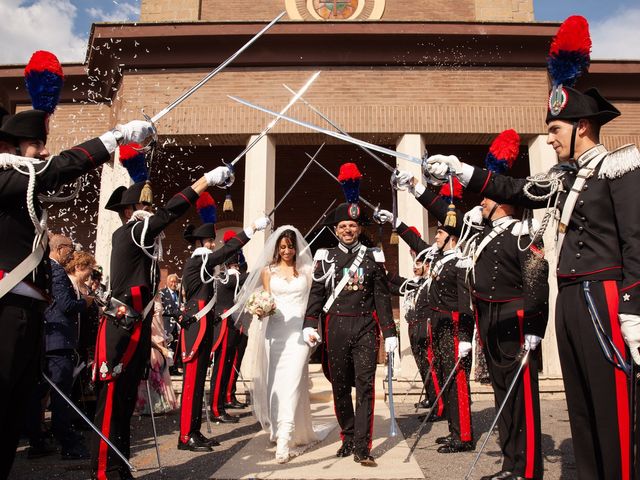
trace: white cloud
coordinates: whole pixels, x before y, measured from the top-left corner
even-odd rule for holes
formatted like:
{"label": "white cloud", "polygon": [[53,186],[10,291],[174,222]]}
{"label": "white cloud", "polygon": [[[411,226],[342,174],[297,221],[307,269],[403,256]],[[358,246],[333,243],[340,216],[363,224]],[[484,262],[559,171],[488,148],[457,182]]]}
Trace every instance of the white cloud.
{"label": "white cloud", "polygon": [[0,5],[0,18],[6,19],[0,23],[0,35],[4,48],[0,49],[0,64],[6,64],[17,63],[22,64],[27,63],[32,53],[37,50],[47,50],[53,52],[61,62],[82,62],[85,57],[87,47],[86,40],[73,34],[73,23],[76,16],[76,7],[68,0],[38,0],[27,6],[24,0],[1,0]]}
{"label": "white cloud", "polygon": [[85,10],[93,20],[99,22],[110,22],[117,21],[138,20],[140,13],[140,9],[138,5],[128,3],[124,2],[120,3],[114,0],[113,3],[116,6],[110,10],[102,9],[104,8],[89,8]]}
{"label": "white cloud", "polygon": [[614,12],[611,16],[607,17],[600,21],[591,22],[590,28],[593,44],[592,57],[599,59],[625,59],[640,60],[640,7],[631,7],[624,9],[620,9]]}

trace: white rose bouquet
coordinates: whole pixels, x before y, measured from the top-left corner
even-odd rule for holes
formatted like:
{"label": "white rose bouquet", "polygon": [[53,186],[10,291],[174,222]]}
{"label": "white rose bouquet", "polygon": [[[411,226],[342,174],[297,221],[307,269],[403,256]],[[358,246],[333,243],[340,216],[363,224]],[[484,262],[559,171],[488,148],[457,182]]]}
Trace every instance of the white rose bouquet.
{"label": "white rose bouquet", "polygon": [[272,295],[268,292],[264,290],[256,290],[251,294],[246,303],[245,307],[245,311],[260,318],[262,318],[271,315],[276,309],[275,301]]}

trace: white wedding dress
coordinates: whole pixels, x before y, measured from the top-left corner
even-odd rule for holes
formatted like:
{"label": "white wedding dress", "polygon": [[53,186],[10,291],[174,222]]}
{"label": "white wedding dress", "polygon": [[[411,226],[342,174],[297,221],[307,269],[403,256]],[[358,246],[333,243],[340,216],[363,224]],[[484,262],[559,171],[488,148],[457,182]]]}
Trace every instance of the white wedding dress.
{"label": "white wedding dress", "polygon": [[302,340],[302,325],[307,303],[310,284],[310,278],[304,274],[288,279],[279,276],[276,269],[271,268],[270,288],[277,307],[275,312],[261,321],[258,344],[256,350],[256,374],[254,378],[254,413],[272,442],[287,438],[291,456],[298,455],[312,444],[324,438],[335,425],[312,426],[309,394],[308,363],[311,348]]}

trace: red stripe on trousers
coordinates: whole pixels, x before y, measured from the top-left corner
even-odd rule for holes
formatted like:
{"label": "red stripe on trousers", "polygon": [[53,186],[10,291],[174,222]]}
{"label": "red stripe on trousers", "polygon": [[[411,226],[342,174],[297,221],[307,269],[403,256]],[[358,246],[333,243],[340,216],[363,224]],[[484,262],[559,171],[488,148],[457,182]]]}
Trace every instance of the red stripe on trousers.
{"label": "red stripe on trousers", "polygon": [[[432,327],[429,324],[428,328],[428,332],[430,340],[429,345],[427,352],[427,358],[430,364],[431,368],[431,374],[435,393],[437,397],[440,393],[441,389],[438,380],[436,370],[434,367],[434,357],[432,345],[433,345]],[[441,395],[438,401],[438,406],[437,415],[442,417],[444,409],[444,401]],[[426,391],[425,390],[425,395],[428,395]]]}
{"label": "red stripe on trousers", "polygon": [[[329,321],[330,317],[328,314],[325,318],[324,341],[325,341],[327,354],[327,367],[329,372],[329,376],[332,380],[330,360],[329,347],[329,338],[328,333]],[[337,409],[335,401],[335,397],[332,394],[333,400],[334,414],[338,419]],[[340,437],[343,442],[344,440],[344,435],[342,429],[340,431]]]}
{"label": "red stripe on trousers", "polygon": [[[105,403],[105,408],[102,420],[101,431],[106,438],[109,438],[110,432],[110,427],[112,412],[113,396],[115,384],[115,381],[111,381],[106,384],[107,392],[107,397]],[[105,441],[101,439],[99,447],[97,479],[100,480],[107,480],[106,472],[108,451],[109,447]]]}
{"label": "red stripe on trousers", "polygon": [[[121,360],[122,364],[126,367],[133,356],[137,348],[140,339],[144,317],[142,320],[134,323],[133,330],[129,342]],[[137,286],[131,288],[132,301],[134,309],[142,314],[144,307],[142,301],[141,287]]]}
{"label": "red stripe on trousers", "polygon": [[[466,373],[464,368],[458,368],[456,375],[456,382],[458,397],[458,401],[460,437],[461,441],[467,442],[472,441],[471,434],[470,404],[467,389],[468,391]],[[452,317],[454,329],[454,361],[457,362],[458,358],[459,332],[459,312],[452,312]]]}
{"label": "red stripe on trousers", "polygon": [[227,331],[227,318],[223,318],[222,321],[221,326],[220,333],[217,340],[213,346],[211,351],[214,352],[216,351],[223,339],[226,335]]}
{"label": "red stripe on trousers", "polygon": [[[215,416],[221,416],[220,412],[218,408],[218,403],[220,395],[222,375],[223,374],[225,357],[226,355],[228,335],[226,328],[224,328],[224,333],[221,339],[221,352],[219,358],[220,364],[217,369],[217,373],[213,395],[212,402],[212,411]],[[224,324],[224,327],[226,327],[226,319],[223,320]]]}
{"label": "red stripe on trousers", "polygon": [[[535,435],[534,420],[533,403],[531,385],[531,376],[529,364],[524,367],[523,380],[523,388],[525,408],[525,427],[526,431],[525,464],[525,478],[533,478],[534,474],[535,460]],[[524,344],[524,310],[518,310],[517,314],[520,330],[520,343]]]}
{"label": "red stripe on trousers", "polygon": [[235,382],[236,378],[236,371],[239,367],[237,366],[238,354],[238,350],[236,349],[232,365],[232,369],[231,369],[229,382],[227,387],[226,396],[226,401],[231,404],[231,397],[232,387]]}
{"label": "red stripe on trousers", "polygon": [[[629,398],[627,386],[627,378],[624,372],[618,368],[614,368],[614,373],[616,393],[617,410],[619,439],[621,456],[621,480],[626,480],[630,479],[630,442],[629,421],[630,416],[629,407]],[[616,281],[603,281],[603,283],[611,328],[611,336],[613,342],[626,361],[626,349],[624,341],[622,337],[618,316],[619,293]]]}
{"label": "red stripe on trousers", "polygon": [[183,392],[181,398],[180,434],[180,442],[187,443],[191,433],[191,424],[193,409],[193,399],[195,391],[195,386],[198,364],[198,355],[193,360],[185,364],[184,367]]}

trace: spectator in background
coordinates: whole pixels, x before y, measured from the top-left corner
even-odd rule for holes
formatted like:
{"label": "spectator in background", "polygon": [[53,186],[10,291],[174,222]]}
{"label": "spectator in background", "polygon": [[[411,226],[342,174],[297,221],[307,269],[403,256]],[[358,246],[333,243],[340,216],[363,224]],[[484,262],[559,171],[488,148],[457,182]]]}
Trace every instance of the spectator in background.
{"label": "spectator in background", "polygon": [[[95,265],[95,259],[91,254],[84,252],[74,252],[71,240],[61,235],[54,235],[51,241],[52,291],[53,301],[45,312],[45,371],[54,383],[69,397],[71,396],[75,369],[78,356],[76,351],[81,330],[80,317],[93,302],[93,297],[88,295],[84,283],[88,280]],[[74,414],[71,408],[61,396],[51,391],[52,432],[62,446],[61,455],[63,459],[80,459],[89,458],[89,453],[81,434],[73,429],[72,422]],[[71,278],[66,272],[71,272]]]}
{"label": "spectator in background", "polygon": [[[166,345],[170,352],[171,357],[176,350],[177,343],[179,336],[179,325],[178,321],[182,314],[181,308],[182,304],[179,287],[179,277],[175,274],[169,274],[166,281],[167,286],[160,291],[160,296],[163,310],[162,317],[164,328],[167,339]],[[178,375],[177,366],[170,366],[170,373],[173,375]]]}

